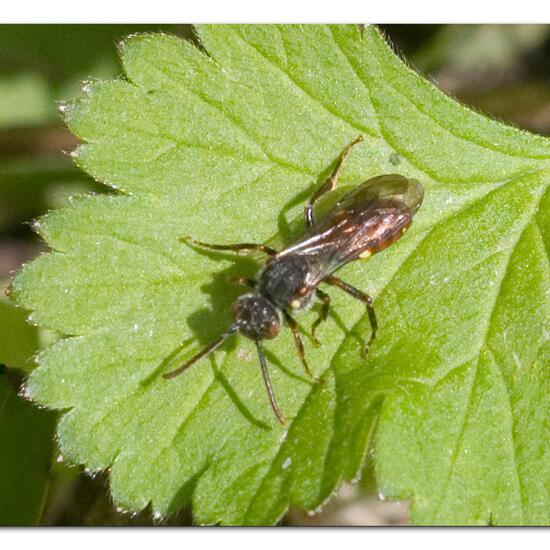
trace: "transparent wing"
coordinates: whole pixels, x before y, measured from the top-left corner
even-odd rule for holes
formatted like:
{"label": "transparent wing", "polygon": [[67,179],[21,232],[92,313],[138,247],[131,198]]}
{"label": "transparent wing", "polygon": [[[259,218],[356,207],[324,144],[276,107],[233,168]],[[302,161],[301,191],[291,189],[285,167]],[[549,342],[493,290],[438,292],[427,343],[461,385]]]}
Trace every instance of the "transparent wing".
{"label": "transparent wing", "polygon": [[322,218],[298,241],[280,252],[279,256],[290,254],[306,255],[313,269],[310,284],[316,284],[322,279],[349,261],[362,257],[367,257],[382,250],[398,239],[411,223],[414,215],[422,203],[423,189],[418,181],[394,174],[375,177],[361,184],[341,199],[332,211]]}

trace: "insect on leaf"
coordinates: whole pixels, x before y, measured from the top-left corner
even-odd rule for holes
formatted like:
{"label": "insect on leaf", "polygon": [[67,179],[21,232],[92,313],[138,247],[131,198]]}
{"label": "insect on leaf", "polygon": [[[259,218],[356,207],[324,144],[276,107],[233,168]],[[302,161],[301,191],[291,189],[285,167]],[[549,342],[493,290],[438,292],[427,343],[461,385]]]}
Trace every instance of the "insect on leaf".
{"label": "insect on leaf", "polygon": [[[191,502],[197,523],[266,524],[276,523],[291,505],[313,511],[323,504],[343,480],[359,476],[372,445],[381,496],[411,500],[411,521],[420,524],[543,524],[549,523],[549,265],[550,141],[492,121],[459,105],[411,70],[393,53],[374,26],[245,26],[198,26],[199,47],[174,37],[156,34],[130,37],[120,48],[125,78],[92,84],[85,98],[67,106],[67,124],[83,142],[74,155],[81,168],[120,193],[82,198],[42,219],[40,233],[53,250],[22,269],[12,285],[18,302],[32,310],[35,321],[69,336],[42,353],[27,389],[38,403],[65,411],[57,430],[65,458],[94,470],[109,468],[114,501],[130,511],[150,505],[159,518]],[[322,385],[304,379],[289,330],[266,345],[273,385],[289,423],[282,428],[270,410],[252,342],[238,336],[173,381],[162,378],[229,326],[231,302],[244,290],[229,283],[231,275],[255,276],[261,260],[200,251],[178,241],[185,234],[210,243],[267,242],[289,244],[302,230],[303,203],[318,186],[343,148],[360,134],[365,140],[351,152],[339,184],[346,190],[378,174],[396,173],[419,180],[425,188],[424,202],[410,230],[399,242],[367,262],[353,261],[338,273],[344,280],[373,295],[381,329],[366,361],[360,349],[370,330],[363,306],[329,287],[334,313],[319,329],[320,349],[306,339],[306,355]],[[297,318],[306,331],[317,314],[314,310]]]}

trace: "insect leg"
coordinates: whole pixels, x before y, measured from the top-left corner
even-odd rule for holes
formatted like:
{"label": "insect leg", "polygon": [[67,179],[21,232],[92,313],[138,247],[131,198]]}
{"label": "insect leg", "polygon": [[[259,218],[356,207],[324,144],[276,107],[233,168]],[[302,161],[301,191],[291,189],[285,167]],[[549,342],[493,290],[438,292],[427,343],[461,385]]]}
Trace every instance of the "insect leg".
{"label": "insect leg", "polygon": [[311,331],[311,335],[314,341],[316,346],[319,346],[320,344],[319,340],[315,337],[315,332],[320,323],[326,321],[328,315],[330,304],[330,296],[324,292],[317,288],[316,293],[317,297],[322,301],[323,305],[319,315],[312,325]]}
{"label": "insect leg", "polygon": [[262,373],[264,381],[267,391],[270,403],[274,413],[280,423],[284,425],[286,421],[277,403],[276,399],[269,375],[267,364],[265,356],[262,345],[260,340],[255,340],[256,345],[258,354],[260,361]]}
{"label": "insect leg", "polygon": [[363,141],[363,137],[360,135],[341,152],[336,162],[336,166],[331,174],[315,192],[311,197],[305,207],[305,218],[306,226],[309,227],[313,226],[314,222],[314,218],[313,207],[315,202],[324,194],[333,190],[336,186],[342,166],[353,146],[362,141]]}
{"label": "insect leg", "polygon": [[363,302],[366,306],[372,332],[369,340],[365,347],[365,353],[366,355],[376,335],[378,329],[378,325],[373,305],[373,300],[368,294],[357,289],[334,276],[329,276],[322,281],[337,287],[349,294],[351,296]]}
{"label": "insect leg", "polygon": [[188,236],[186,236],[179,239],[183,242],[189,242],[194,245],[213,250],[226,251],[233,251],[237,253],[258,250],[269,255],[273,255],[278,254],[276,250],[263,244],[247,243],[243,243],[224,245],[211,244],[196,240]]}
{"label": "insect leg", "polygon": [[292,332],[294,338],[296,349],[302,364],[307,375],[313,380],[317,381],[316,377],[314,376],[309,367],[305,358],[304,346],[300,335],[296,321],[294,319],[287,311],[283,310],[283,314],[288,325]]}
{"label": "insect leg", "polygon": [[209,354],[221,345],[230,336],[238,331],[238,327],[235,325],[231,325],[228,330],[216,338],[184,364],[178,368],[167,373],[163,374],[163,378],[168,379],[174,378],[193,365],[202,358]]}
{"label": "insect leg", "polygon": [[257,284],[255,280],[248,278],[240,276],[236,277],[233,277],[229,279],[229,283],[237,284],[254,288]]}

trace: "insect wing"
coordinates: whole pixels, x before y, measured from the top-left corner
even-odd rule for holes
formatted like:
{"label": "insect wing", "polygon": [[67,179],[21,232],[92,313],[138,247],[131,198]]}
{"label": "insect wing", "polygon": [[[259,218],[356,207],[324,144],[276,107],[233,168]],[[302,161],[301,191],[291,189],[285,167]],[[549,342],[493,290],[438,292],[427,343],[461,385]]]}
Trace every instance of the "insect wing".
{"label": "insect wing", "polygon": [[357,186],[354,190],[344,196],[337,204],[333,212],[323,219],[320,224],[326,223],[332,219],[338,214],[339,210],[361,210],[365,209],[377,200],[392,200],[400,204],[407,209],[412,217],[420,207],[423,199],[423,187],[416,179],[409,179],[397,174],[387,174],[378,176],[370,179]]}
{"label": "insect wing", "polygon": [[394,174],[377,176],[361,184],[341,199],[332,211],[322,218],[295,244],[284,250],[280,254],[299,254],[308,256],[317,269],[314,278],[309,284],[316,283],[349,261],[362,257],[367,257],[385,248],[397,240],[411,223],[414,214],[420,206],[423,198],[423,188],[419,182]]}

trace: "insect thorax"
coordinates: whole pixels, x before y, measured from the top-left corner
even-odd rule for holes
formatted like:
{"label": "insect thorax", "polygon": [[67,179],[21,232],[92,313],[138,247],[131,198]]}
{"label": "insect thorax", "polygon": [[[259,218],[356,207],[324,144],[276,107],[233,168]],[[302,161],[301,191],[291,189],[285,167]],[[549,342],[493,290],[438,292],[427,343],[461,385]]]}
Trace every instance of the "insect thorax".
{"label": "insect thorax", "polygon": [[306,257],[298,255],[290,255],[276,256],[270,260],[260,275],[258,291],[265,296],[274,304],[280,308],[292,307],[294,309],[299,309],[306,306],[311,301],[311,293],[307,284],[307,280],[310,270],[310,266]]}

